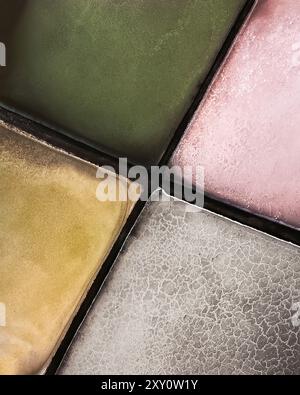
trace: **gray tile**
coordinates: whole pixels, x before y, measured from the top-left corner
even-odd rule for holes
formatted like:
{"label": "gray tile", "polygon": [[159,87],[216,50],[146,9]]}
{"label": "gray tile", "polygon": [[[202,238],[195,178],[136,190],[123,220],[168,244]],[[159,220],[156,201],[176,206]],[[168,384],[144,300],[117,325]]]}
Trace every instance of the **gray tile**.
{"label": "gray tile", "polygon": [[153,202],[148,204],[89,315],[71,348],[60,370],[61,374],[277,374],[300,374],[300,328],[295,308],[300,301],[300,249],[200,209],[193,212],[186,211],[188,204],[172,199],[171,203]]}

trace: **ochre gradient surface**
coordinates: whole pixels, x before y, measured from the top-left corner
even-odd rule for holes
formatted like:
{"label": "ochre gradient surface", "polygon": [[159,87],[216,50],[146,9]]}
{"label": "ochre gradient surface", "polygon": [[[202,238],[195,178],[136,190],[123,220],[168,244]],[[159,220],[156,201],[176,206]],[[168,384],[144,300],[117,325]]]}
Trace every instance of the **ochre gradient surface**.
{"label": "ochre gradient surface", "polygon": [[[6,327],[0,327],[0,374],[17,374],[37,373],[45,366],[57,346],[76,310],[116,239],[132,207],[132,203],[124,202],[101,202],[96,199],[96,191],[99,181],[96,177],[96,167],[54,150],[8,129],[0,126],[0,302],[6,304]],[[128,185],[125,180],[119,184],[119,188],[127,189]]]}

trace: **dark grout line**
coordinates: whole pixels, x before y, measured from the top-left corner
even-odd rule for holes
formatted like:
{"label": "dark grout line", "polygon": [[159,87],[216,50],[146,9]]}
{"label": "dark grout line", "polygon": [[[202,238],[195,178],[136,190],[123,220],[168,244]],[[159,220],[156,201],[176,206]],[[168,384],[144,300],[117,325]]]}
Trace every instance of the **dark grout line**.
{"label": "dark grout line", "polygon": [[112,269],[115,262],[125,242],[147,202],[139,201],[136,204],[127,220],[127,221],[120,234],[113,246],[107,258],[101,268],[95,280],[89,290],[84,300],[74,318],[64,338],[60,344],[49,366],[46,371],[45,375],[53,375],[56,373],[60,366],[66,353],[71,345],[74,338],[89,311],[92,307],[95,300],[102,288],[107,277]]}
{"label": "dark grout line", "polygon": [[[264,217],[230,204],[224,201],[222,201],[204,192],[204,208],[214,213],[221,215],[226,218],[230,219],[242,224],[280,239],[294,244],[300,247],[300,233],[297,229],[275,221],[270,218]],[[174,182],[171,181],[170,196],[181,199],[185,202],[199,207],[196,203],[196,199],[191,202],[185,199],[183,189],[181,196],[176,196],[176,190]],[[196,193],[196,189],[194,186],[188,189],[194,194]]]}
{"label": "dark grout line", "polygon": [[185,132],[202,100],[209,88],[215,76],[222,66],[237,36],[244,25],[251,12],[256,4],[256,0],[248,0],[241,11],[232,27],[213,64],[204,81],[200,86],[197,94],[190,107],[179,125],[159,163],[159,166],[168,165],[171,158]]}
{"label": "dark grout line", "polygon": [[[108,165],[114,168],[117,174],[118,172],[119,158],[110,155],[102,152],[86,144],[73,139],[54,130],[35,121],[31,120],[24,116],[7,109],[0,105],[0,119],[8,124],[21,130],[27,133],[41,142],[45,142],[54,147],[65,151],[69,154],[72,154],[78,158],[89,162],[95,165],[100,166]],[[129,162],[128,165],[130,168],[135,165]]]}

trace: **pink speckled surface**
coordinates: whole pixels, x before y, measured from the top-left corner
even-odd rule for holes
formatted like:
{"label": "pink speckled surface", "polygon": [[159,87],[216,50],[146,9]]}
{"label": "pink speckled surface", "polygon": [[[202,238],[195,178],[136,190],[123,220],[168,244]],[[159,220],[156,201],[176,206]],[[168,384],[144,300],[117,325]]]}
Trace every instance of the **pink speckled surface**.
{"label": "pink speckled surface", "polygon": [[300,0],[260,0],[246,27],[240,35],[231,53],[196,114],[172,159],[172,164],[180,165],[205,166],[205,190],[216,197],[259,214],[299,228],[300,224]]}

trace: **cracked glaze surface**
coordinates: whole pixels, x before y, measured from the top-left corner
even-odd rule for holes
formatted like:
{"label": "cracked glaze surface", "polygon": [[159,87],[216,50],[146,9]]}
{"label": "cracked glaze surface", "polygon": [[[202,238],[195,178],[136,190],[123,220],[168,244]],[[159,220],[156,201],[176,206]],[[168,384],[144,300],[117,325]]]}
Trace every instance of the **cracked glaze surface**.
{"label": "cracked glaze surface", "polygon": [[300,145],[300,114],[299,110],[300,92],[300,1],[286,0],[259,0],[258,5],[245,29],[238,38],[230,56],[212,86],[203,103],[199,108],[173,158],[172,163],[182,166],[203,166],[205,173],[205,188],[208,193],[222,200],[228,201],[245,209],[290,225],[300,228],[300,163],[299,159]]}
{"label": "cracked glaze surface", "polygon": [[61,369],[61,374],[274,374],[300,374],[300,330],[299,323],[292,306],[300,301],[300,249],[200,209],[195,212],[186,212],[187,204],[171,199],[171,203],[155,202],[148,204],[89,315],[72,346]]}

